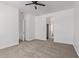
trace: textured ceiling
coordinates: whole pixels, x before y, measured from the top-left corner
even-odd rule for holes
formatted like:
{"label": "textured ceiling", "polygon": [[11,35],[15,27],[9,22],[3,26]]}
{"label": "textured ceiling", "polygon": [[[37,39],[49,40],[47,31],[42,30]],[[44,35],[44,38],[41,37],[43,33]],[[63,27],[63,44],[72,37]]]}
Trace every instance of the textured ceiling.
{"label": "textured ceiling", "polygon": [[40,15],[49,13],[59,11],[66,9],[68,9],[73,8],[74,2],[72,1],[39,1],[37,2],[42,3],[46,5],[45,7],[41,6],[36,6],[39,8],[36,10],[34,9],[34,5],[25,6],[26,3],[30,3],[30,1],[5,1],[2,3],[4,3],[13,7],[19,8],[22,12],[36,15]]}

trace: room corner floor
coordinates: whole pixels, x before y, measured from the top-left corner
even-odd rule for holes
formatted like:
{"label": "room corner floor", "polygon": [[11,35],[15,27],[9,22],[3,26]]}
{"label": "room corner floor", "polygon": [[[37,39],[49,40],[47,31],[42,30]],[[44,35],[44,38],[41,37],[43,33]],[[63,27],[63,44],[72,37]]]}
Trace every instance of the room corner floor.
{"label": "room corner floor", "polygon": [[20,42],[20,44],[16,46],[11,47],[3,49],[0,50],[0,57],[3,58],[74,58],[78,57],[72,45],[68,45],[59,43],[54,43],[54,42],[49,40],[45,41],[39,40],[32,40],[34,41],[26,42],[28,41],[22,42]]}

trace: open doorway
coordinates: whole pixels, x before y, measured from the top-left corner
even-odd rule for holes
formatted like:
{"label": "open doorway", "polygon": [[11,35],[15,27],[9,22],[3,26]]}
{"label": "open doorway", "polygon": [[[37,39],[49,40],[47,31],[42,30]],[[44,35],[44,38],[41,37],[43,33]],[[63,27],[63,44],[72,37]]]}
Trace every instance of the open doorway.
{"label": "open doorway", "polygon": [[47,40],[54,40],[54,18],[52,17],[47,17],[46,20],[46,22],[47,34],[46,33]]}

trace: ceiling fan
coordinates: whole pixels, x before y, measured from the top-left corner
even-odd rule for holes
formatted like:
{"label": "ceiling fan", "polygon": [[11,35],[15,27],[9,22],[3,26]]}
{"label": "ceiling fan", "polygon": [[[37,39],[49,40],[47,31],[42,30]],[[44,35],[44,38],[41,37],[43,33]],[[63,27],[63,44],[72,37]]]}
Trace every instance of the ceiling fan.
{"label": "ceiling fan", "polygon": [[32,3],[26,4],[25,3],[26,6],[31,5],[35,5],[34,7],[35,7],[35,10],[37,10],[37,6],[36,5],[37,5],[42,6],[47,6],[44,4],[38,3],[38,1],[32,1]]}

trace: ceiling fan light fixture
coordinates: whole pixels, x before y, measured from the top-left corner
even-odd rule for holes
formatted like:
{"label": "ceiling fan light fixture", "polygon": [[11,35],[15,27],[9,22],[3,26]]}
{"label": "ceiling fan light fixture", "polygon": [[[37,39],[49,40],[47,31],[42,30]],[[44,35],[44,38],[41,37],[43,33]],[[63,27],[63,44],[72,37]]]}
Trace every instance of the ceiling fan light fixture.
{"label": "ceiling fan light fixture", "polygon": [[35,7],[35,10],[37,10],[37,6],[33,6]]}
{"label": "ceiling fan light fixture", "polygon": [[34,7],[36,11],[37,9],[37,5],[42,6],[47,6],[44,4],[38,3],[38,1],[32,1],[32,3],[26,4],[25,3],[26,7],[28,5],[36,5]]}

